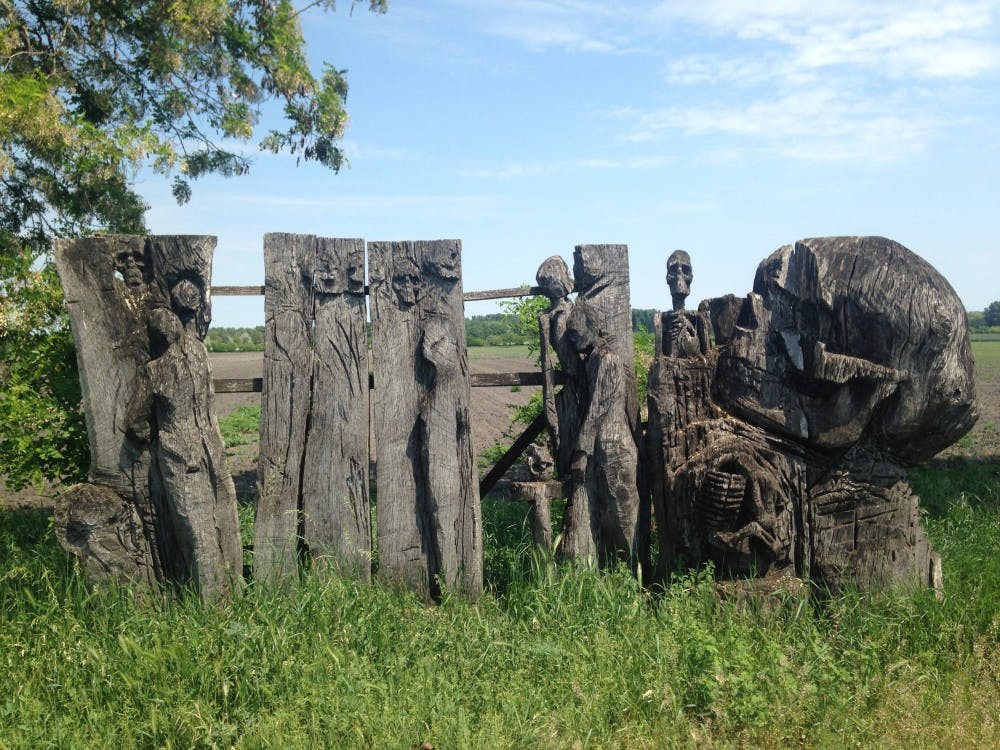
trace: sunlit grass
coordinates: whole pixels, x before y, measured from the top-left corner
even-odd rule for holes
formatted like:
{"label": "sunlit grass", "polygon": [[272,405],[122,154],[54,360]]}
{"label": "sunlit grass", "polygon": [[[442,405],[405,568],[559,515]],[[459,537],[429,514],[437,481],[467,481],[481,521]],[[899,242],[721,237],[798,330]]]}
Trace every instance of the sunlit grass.
{"label": "sunlit grass", "polygon": [[707,573],[679,579],[660,598],[651,598],[624,570],[607,575],[556,567],[530,547],[523,505],[486,502],[486,594],[476,603],[448,597],[441,606],[427,607],[405,592],[338,579],[312,579],[280,594],[253,587],[228,607],[203,606],[194,600],[138,604],[126,591],[89,591],[54,541],[48,517],[38,512],[0,511],[0,747],[418,747],[425,741],[437,747],[995,747],[1000,739],[995,713],[1000,700],[998,609],[1000,578],[1000,504],[996,466],[955,462],[914,475],[928,512],[926,526],[944,559],[947,593],[941,603],[925,592],[873,596],[852,592],[826,603],[791,594],[765,598],[721,599]]}

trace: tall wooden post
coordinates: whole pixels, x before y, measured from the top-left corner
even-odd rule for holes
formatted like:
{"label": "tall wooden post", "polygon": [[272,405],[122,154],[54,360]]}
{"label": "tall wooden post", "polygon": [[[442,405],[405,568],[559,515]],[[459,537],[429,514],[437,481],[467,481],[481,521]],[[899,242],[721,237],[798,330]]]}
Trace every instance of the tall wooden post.
{"label": "tall wooden post", "polygon": [[429,598],[438,598],[444,588],[475,596],[482,590],[482,520],[474,466],[469,413],[470,385],[465,338],[461,275],[461,244],[456,239],[430,242],[369,242],[370,287],[373,357],[375,364],[375,433],[378,449],[377,476],[377,511],[379,574],[387,580],[401,582]]}
{"label": "tall wooden post", "polygon": [[300,556],[307,552],[315,568],[332,567],[368,580],[371,572],[371,539],[368,488],[369,441],[368,437],[369,401],[364,275],[364,241],[359,239],[326,239],[309,235],[265,234],[265,360],[259,477],[261,491],[255,526],[255,576],[274,583],[295,574]]}

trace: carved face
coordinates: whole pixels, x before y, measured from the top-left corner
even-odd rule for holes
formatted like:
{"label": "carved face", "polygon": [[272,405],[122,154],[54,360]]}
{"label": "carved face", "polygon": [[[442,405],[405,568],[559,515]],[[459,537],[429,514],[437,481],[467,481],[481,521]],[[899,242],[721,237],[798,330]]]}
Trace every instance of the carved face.
{"label": "carved face", "polygon": [[690,287],[693,277],[691,261],[688,253],[678,249],[670,255],[667,262],[666,280],[673,299],[685,299],[690,293]]}
{"label": "carved face", "polygon": [[413,306],[417,300],[417,296],[421,281],[421,277],[419,269],[415,262],[408,258],[401,258],[396,264],[392,279],[392,285],[399,307],[405,309]]}
{"label": "carved face", "polygon": [[133,288],[142,286],[145,281],[144,277],[146,266],[143,250],[130,250],[124,249],[115,253],[114,260],[115,270],[121,277],[126,286]]}
{"label": "carved face", "polygon": [[171,296],[175,309],[180,313],[194,313],[198,311],[201,306],[201,289],[193,282],[187,279],[182,279],[171,289]]}
{"label": "carved face", "polygon": [[715,391],[723,405],[753,423],[822,449],[848,448],[866,436],[903,463],[925,459],[963,435],[975,420],[976,408],[964,309],[951,287],[931,266],[902,246],[884,238],[852,238],[809,239],[780,249],[759,265],[753,293],[745,301],[731,342],[720,352]]}
{"label": "carved face", "polygon": [[536,281],[543,294],[551,300],[556,301],[563,299],[573,291],[573,282],[570,276],[568,266],[560,256],[551,256],[542,263],[536,274]]}
{"label": "carved face", "polygon": [[352,253],[344,264],[339,258],[329,257],[318,261],[318,267],[314,270],[312,278],[312,286],[315,293],[330,295],[349,293],[357,294],[364,292],[364,253]]}
{"label": "carved face", "polygon": [[430,247],[430,251],[424,261],[424,267],[428,275],[436,276],[447,281],[453,281],[460,278],[460,250],[457,244],[440,243]]}

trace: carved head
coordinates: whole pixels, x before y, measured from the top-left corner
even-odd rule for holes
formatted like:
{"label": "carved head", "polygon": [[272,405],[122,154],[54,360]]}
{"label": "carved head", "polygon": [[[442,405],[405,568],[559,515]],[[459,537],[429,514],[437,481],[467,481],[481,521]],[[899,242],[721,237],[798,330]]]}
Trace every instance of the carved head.
{"label": "carved head", "polygon": [[564,299],[573,291],[573,282],[570,276],[569,269],[562,257],[555,255],[545,260],[540,266],[536,274],[536,281],[545,296],[554,302]]}
{"label": "carved head", "polygon": [[948,282],[931,266],[903,246],[881,237],[836,237],[805,240],[780,249],[759,265],[752,294],[745,301],[731,341],[720,352],[714,394],[724,406],[751,422],[822,449],[845,449],[866,437],[902,464],[926,459],[953,442],[972,426],[977,414],[966,318],[963,306]]}
{"label": "carved head", "polygon": [[407,309],[416,304],[421,278],[420,268],[415,261],[408,257],[399,257],[394,264],[392,280],[392,287],[395,293],[398,306],[402,309]]}
{"label": "carved head", "polygon": [[147,264],[144,251],[140,249],[121,248],[114,254],[114,263],[116,274],[120,276],[127,287],[134,288],[141,287],[146,281],[146,270]]}
{"label": "carved head", "polygon": [[201,307],[202,301],[202,292],[198,285],[188,279],[182,279],[173,286],[171,290],[171,297],[174,308],[182,315],[197,313]]}
{"label": "carved head", "polygon": [[690,293],[690,288],[693,277],[691,261],[688,253],[682,250],[675,250],[668,258],[666,266],[666,279],[671,295],[674,310],[684,309],[685,300]]}
{"label": "carved head", "polygon": [[363,294],[365,285],[365,250],[362,248],[350,253],[347,259],[347,286],[350,293]]}
{"label": "carved head", "polygon": [[446,281],[457,281],[461,275],[461,260],[460,247],[457,243],[441,242],[430,245],[423,261],[424,270],[430,276],[435,276]]}

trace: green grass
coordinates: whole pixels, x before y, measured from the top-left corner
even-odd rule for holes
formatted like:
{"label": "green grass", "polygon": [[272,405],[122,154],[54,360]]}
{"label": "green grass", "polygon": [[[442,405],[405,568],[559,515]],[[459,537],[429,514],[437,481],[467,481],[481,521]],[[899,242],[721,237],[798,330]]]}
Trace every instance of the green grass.
{"label": "green grass", "polygon": [[220,431],[227,448],[259,443],[259,436],[261,412],[261,405],[249,405],[240,407],[219,420]]}
{"label": "green grass", "polygon": [[971,343],[977,381],[983,383],[989,380],[994,381],[1000,379],[1000,336],[995,340],[978,340]]}
{"label": "green grass", "polygon": [[648,747],[996,747],[1000,737],[995,708],[1000,702],[1000,506],[998,466],[954,461],[914,473],[914,485],[923,494],[927,529],[944,558],[947,592],[941,603],[928,593],[870,596],[853,592],[823,604],[796,596],[720,600],[708,576],[692,574],[653,600],[622,571],[605,576],[554,567],[529,553],[524,506],[489,502],[484,505],[487,592],[476,604],[451,598],[439,606],[426,607],[406,593],[334,578],[323,582],[311,577],[283,595],[252,587],[228,607],[203,606],[193,599],[139,605],[126,591],[88,591],[53,539],[49,517],[29,511],[0,511],[0,748],[147,747],[420,747]]}

